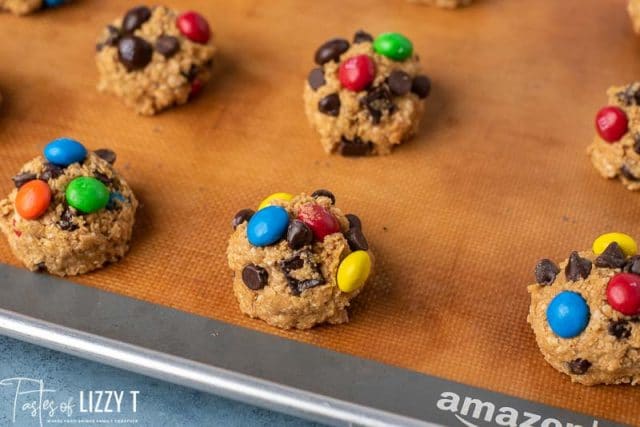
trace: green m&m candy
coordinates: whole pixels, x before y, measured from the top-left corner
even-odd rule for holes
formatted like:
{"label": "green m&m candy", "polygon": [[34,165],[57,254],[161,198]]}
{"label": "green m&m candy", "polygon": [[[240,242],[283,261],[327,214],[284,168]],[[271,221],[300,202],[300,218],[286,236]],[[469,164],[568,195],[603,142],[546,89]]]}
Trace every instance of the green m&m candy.
{"label": "green m&m candy", "polygon": [[65,194],[66,200],[69,205],[81,212],[87,214],[92,213],[105,208],[109,201],[110,193],[106,186],[102,182],[95,178],[91,177],[79,177],[72,180],[68,185]]}
{"label": "green m&m candy", "polygon": [[390,32],[381,34],[374,40],[373,45],[374,51],[395,61],[402,61],[412,56],[413,48],[411,41],[401,34]]}

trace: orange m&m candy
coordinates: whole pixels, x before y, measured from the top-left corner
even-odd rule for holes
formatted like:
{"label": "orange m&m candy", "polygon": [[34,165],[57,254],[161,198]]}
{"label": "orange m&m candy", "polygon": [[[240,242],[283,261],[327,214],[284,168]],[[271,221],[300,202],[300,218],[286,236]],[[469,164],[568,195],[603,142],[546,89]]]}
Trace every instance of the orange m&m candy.
{"label": "orange m&m candy", "polygon": [[41,180],[34,179],[21,186],[17,194],[15,201],[15,208],[17,212],[22,218],[30,220],[36,219],[44,214],[49,207],[52,195],[51,190],[47,183]]}

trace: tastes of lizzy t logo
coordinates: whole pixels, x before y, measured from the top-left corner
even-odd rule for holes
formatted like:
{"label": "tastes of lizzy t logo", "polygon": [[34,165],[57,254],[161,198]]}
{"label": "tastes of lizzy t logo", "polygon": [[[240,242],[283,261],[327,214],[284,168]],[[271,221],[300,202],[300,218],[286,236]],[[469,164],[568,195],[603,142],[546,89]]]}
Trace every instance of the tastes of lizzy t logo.
{"label": "tastes of lizzy t logo", "polygon": [[21,377],[0,379],[0,411],[8,410],[10,414],[10,419],[13,424],[26,425],[64,424],[137,424],[138,401],[140,392],[136,390],[80,390],[75,394],[60,396],[61,392],[51,388],[46,387],[43,380]]}

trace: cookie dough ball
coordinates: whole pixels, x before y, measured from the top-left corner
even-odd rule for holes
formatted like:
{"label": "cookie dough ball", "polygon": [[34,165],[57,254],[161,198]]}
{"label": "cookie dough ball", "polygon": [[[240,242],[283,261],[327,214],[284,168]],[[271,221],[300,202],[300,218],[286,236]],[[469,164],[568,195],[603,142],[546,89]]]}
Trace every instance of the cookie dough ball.
{"label": "cookie dough ball", "polygon": [[604,107],[597,113],[595,121],[597,133],[592,144],[588,147],[587,152],[594,166],[601,175],[606,178],[619,178],[628,190],[640,190],[640,82],[635,82],[625,86],[610,87],[607,91],[609,106]]}
{"label": "cookie dough ball", "polygon": [[465,6],[470,4],[472,0],[409,0],[413,2],[444,8],[448,8],[451,9],[460,7]]}
{"label": "cookie dough ball", "polygon": [[628,6],[627,8],[629,15],[631,19],[633,28],[636,33],[640,34],[640,0],[629,0]]}
{"label": "cookie dough ball", "polygon": [[358,295],[370,276],[372,269],[372,257],[358,217],[354,215],[345,215],[335,205],[335,197],[328,190],[318,190],[310,196],[305,194],[295,196],[285,193],[276,193],[263,201],[256,212],[247,208],[237,213],[232,222],[234,231],[229,241],[227,252],[229,266],[234,272],[233,289],[242,312],[253,318],[259,318],[276,327],[287,329],[307,329],[321,323],[340,324],[348,321],[347,308],[351,299]]}
{"label": "cookie dough ball", "polygon": [[82,274],[99,268],[110,262],[117,262],[128,251],[138,203],[129,185],[112,168],[116,158],[114,151],[104,149],[88,152],[79,142],[66,138],[62,138],[47,144],[43,155],[25,164],[17,175],[12,178],[16,188],[5,199],[0,201],[0,229],[6,236],[13,252],[30,270],[45,272],[61,276]]}
{"label": "cookie dough ball", "polygon": [[429,78],[422,74],[418,56],[414,54],[411,41],[397,33],[383,33],[375,39],[368,33],[358,31],[351,42],[340,38],[331,39],[318,48],[315,54],[316,67],[310,71],[304,90],[305,112],[312,126],[320,135],[321,144],[327,153],[337,152],[346,156],[359,156],[381,154],[389,154],[394,146],[400,144],[416,133],[424,107],[424,100],[429,94],[431,84]]}
{"label": "cookie dough ball", "polygon": [[531,297],[531,303],[528,320],[535,334],[538,345],[545,358],[555,369],[570,376],[573,382],[589,385],[604,384],[640,384],[640,275],[640,256],[636,255],[637,247],[632,238],[622,233],[608,233],[595,240],[592,251],[572,252],[569,258],[558,265],[547,259],[540,260],[535,269],[536,283],[527,287]]}
{"label": "cookie dough ball", "polygon": [[25,15],[46,7],[56,7],[61,5],[67,1],[65,0],[0,0],[0,11],[5,10],[17,15]]}
{"label": "cookie dough ball", "polygon": [[200,92],[206,82],[210,79],[212,63],[215,49],[210,42],[211,35],[208,23],[201,15],[191,11],[180,14],[166,7],[161,6],[151,7],[140,6],[132,9],[104,29],[97,45],[96,61],[100,77],[97,90],[113,94],[123,99],[124,103],[141,115],[152,115],[170,106],[183,104]]}

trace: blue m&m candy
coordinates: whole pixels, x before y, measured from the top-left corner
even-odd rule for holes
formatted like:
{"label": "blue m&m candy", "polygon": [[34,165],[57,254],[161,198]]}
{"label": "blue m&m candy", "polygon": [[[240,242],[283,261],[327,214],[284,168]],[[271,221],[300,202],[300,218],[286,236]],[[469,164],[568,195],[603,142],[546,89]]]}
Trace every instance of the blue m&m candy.
{"label": "blue m&m candy", "polygon": [[61,5],[65,3],[67,1],[65,0],[44,0],[43,4],[44,2],[45,7],[56,7]]}
{"label": "blue m&m candy", "polygon": [[69,138],[59,138],[49,143],[44,149],[44,155],[48,162],[55,164],[55,165],[65,167],[73,163],[80,162],[86,158],[87,154],[86,148],[79,142]]}
{"label": "blue m&m candy", "polygon": [[253,215],[249,221],[247,227],[247,237],[250,243],[255,246],[267,246],[275,243],[284,237],[289,223],[289,216],[287,211],[283,208],[279,206],[269,206],[260,210]]}
{"label": "blue m&m candy", "polygon": [[590,312],[589,307],[583,297],[578,293],[570,291],[564,291],[555,296],[547,308],[547,320],[550,327],[555,334],[562,338],[572,338],[581,334],[586,328],[589,322],[590,316]]}

